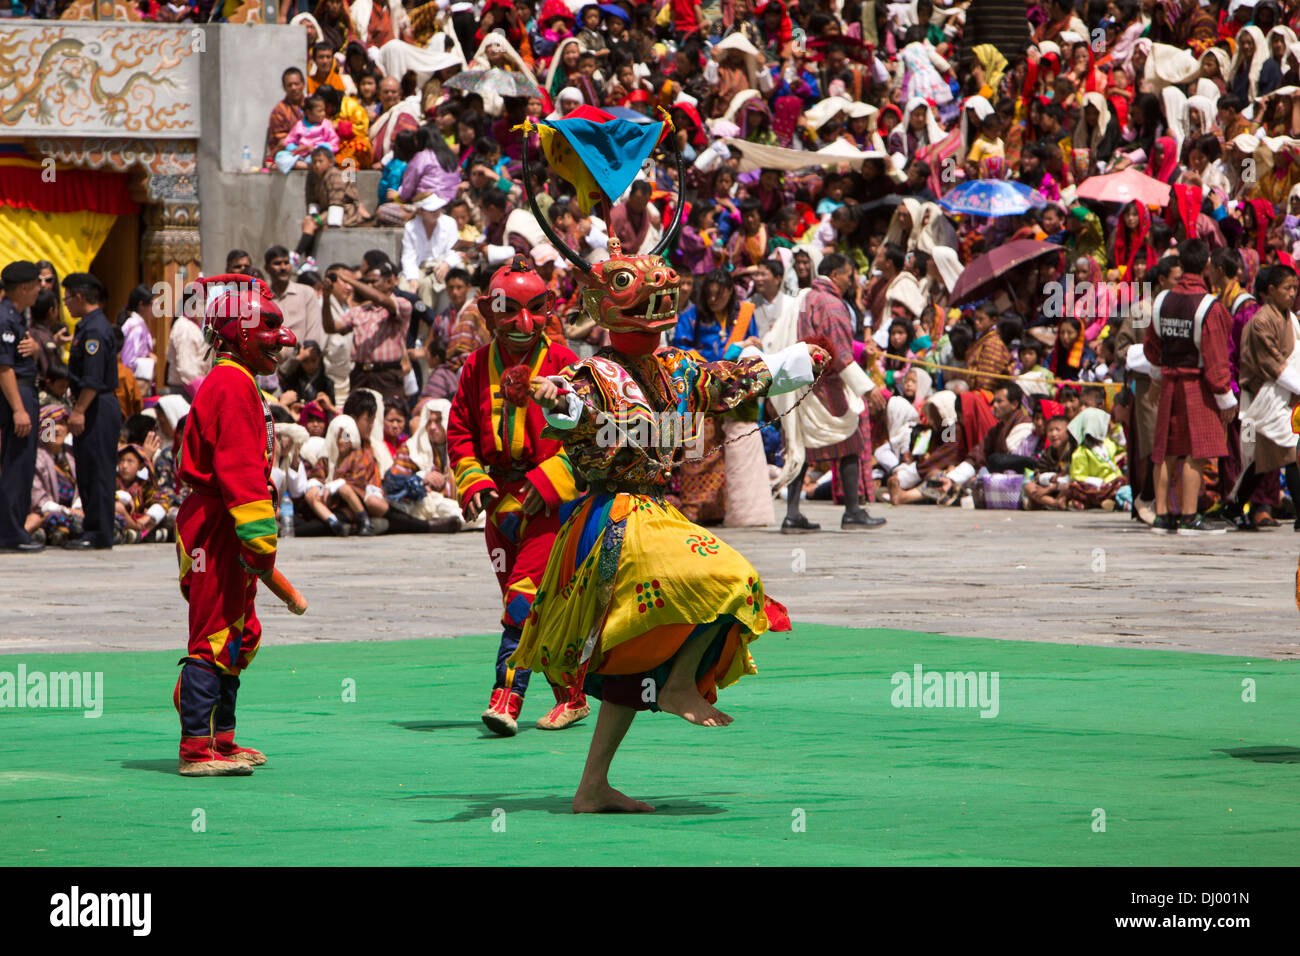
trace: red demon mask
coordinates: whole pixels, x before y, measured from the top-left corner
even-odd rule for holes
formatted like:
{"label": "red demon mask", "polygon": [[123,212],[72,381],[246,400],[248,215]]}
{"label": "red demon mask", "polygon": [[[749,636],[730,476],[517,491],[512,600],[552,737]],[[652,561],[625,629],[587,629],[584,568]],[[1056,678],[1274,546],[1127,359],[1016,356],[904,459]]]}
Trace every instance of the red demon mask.
{"label": "red demon mask", "polygon": [[554,310],[554,295],[524,256],[516,255],[511,262],[497,271],[491,278],[486,293],[478,298],[477,305],[498,343],[506,350],[514,354],[529,353],[544,333],[547,322]]}
{"label": "red demon mask", "polygon": [[197,280],[211,296],[205,311],[205,337],[219,350],[231,356],[257,375],[269,375],[276,370],[281,348],[294,346],[298,343],[293,332],[283,327],[283,314],[263,281],[243,275],[221,275]]}

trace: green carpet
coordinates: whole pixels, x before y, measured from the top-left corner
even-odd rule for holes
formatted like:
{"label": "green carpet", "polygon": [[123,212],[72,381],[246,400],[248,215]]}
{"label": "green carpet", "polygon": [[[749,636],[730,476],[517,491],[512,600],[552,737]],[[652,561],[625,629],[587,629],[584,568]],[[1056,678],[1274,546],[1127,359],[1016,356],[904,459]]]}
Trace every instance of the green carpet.
{"label": "green carpet", "polygon": [[[266,647],[243,683],[239,739],[270,754],[270,764],[246,779],[184,779],[175,774],[177,722],[170,700],[179,652],[0,656],[0,671],[103,671],[105,704],[98,720],[67,710],[0,709],[0,865],[498,865],[502,864],[731,865],[915,864],[1236,865],[1294,864],[1300,845],[1300,702],[1293,664],[1203,655],[974,639],[799,624],[791,634],[768,634],[754,645],[760,673],[723,692],[720,705],[738,719],[729,729],[696,728],[665,714],[639,716],[613,766],[613,784],[660,807],[652,816],[573,816],[568,810],[595,718],[559,734],[532,728],[551,696],[540,680],[524,710],[524,730],[512,740],[485,736],[478,715],[486,703],[496,638]],[[999,713],[986,719],[975,709],[893,707],[890,675],[918,664],[928,671],[998,671]],[[1244,678],[1254,679],[1257,702],[1242,702]],[[355,682],[355,703],[342,700],[348,680]]]}

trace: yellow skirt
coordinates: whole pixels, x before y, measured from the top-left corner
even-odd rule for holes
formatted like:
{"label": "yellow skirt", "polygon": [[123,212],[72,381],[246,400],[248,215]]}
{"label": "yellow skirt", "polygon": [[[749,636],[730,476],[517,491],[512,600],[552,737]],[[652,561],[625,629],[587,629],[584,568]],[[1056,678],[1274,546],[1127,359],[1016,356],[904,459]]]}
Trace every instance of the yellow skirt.
{"label": "yellow skirt", "polygon": [[[587,495],[569,506],[571,510],[560,529],[511,666],[543,671],[552,683],[571,687],[584,680],[587,692],[601,698],[602,679],[652,676],[661,687],[674,656],[690,637],[711,630],[711,642],[696,681],[706,699],[716,700],[716,690],[757,671],[747,645],[774,625],[768,615],[772,608],[778,629],[789,629],[784,608],[767,598],[757,572],[738,552],[661,500],[637,493]],[[651,695],[641,698],[655,710]],[[630,703],[620,691],[618,703]]]}

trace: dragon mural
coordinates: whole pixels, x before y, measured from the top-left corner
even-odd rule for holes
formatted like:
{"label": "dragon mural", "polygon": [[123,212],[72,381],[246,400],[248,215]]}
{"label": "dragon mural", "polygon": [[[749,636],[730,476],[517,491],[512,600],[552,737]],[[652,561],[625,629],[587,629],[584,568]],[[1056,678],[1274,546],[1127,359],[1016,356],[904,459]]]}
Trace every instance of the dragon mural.
{"label": "dragon mural", "polygon": [[174,135],[197,131],[197,64],[185,62],[203,47],[195,43],[193,30],[182,28],[134,27],[96,28],[88,40],[77,39],[75,27],[20,27],[0,36],[0,131],[25,132],[58,128],[90,133],[127,133],[137,135]]}

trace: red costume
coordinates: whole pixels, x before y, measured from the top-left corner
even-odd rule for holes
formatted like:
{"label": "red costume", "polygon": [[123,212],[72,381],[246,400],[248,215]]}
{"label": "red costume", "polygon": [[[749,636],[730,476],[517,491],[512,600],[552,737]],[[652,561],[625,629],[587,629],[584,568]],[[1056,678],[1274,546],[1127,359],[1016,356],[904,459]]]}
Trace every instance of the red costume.
{"label": "red costume", "polygon": [[234,744],[235,706],[240,674],[257,652],[262,630],[254,606],[258,576],[268,579],[275,566],[277,527],[270,480],[273,426],[270,411],[253,377],[274,371],[281,346],[297,344],[292,332],[282,328],[283,317],[265,285],[250,286],[246,276],[219,276],[204,283],[236,282],[236,287],[221,290],[208,306],[205,335],[217,351],[218,361],[197,393],[185,426],[177,468],[179,480],[191,490],[178,512],[176,527],[181,590],[189,605],[189,647],[173,698],[181,719],[180,771],[186,775],[244,775],[265,761],[263,754]]}
{"label": "red costume", "polygon": [[[521,255],[494,275],[485,294],[478,301],[478,308],[493,328],[494,340],[473,352],[465,363],[447,422],[447,445],[462,506],[468,510],[475,495],[482,495],[481,507],[487,511],[486,544],[504,598],[503,627],[490,706],[482,717],[489,728],[503,735],[514,735],[529,677],[528,670],[507,671],[506,662],[517,646],[560,525],[560,505],[577,497],[571,465],[559,441],[541,436],[546,423],[541,408],[523,392],[521,408],[511,401],[511,369],[523,365],[527,372],[523,385],[541,376],[551,376],[578,359],[567,347],[548,341],[543,334],[555,296]],[[537,725],[543,729],[561,729],[589,713],[584,696],[555,687],[556,705]],[[525,508],[530,489],[540,497],[543,507],[529,514]]]}

